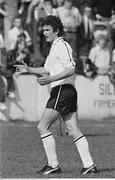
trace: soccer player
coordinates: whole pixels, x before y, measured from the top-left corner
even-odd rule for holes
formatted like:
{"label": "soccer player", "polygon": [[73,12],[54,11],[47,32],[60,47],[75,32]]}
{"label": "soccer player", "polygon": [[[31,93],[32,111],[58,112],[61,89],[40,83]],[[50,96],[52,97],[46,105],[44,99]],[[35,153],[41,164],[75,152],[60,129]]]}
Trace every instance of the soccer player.
{"label": "soccer player", "polygon": [[45,63],[44,67],[33,68],[26,66],[17,66],[20,72],[25,68],[29,73],[33,73],[37,75],[42,75],[37,80],[40,85],[46,85],[50,83],[51,89],[50,97],[47,103],[40,121],[38,125],[38,129],[41,137],[47,158],[47,163],[44,168],[36,172],[38,173],[46,175],[53,173],[60,173],[61,169],[57,158],[55,141],[53,136],[49,129],[53,122],[57,120],[57,118],[61,115],[63,119],[69,134],[73,137],[74,142],[77,148],[82,161],[84,166],[80,173],[85,174],[92,173],[96,173],[97,171],[89,151],[89,147],[86,138],[79,129],[77,121],[77,112],[76,114],[77,106],[77,92],[74,86],[75,80],[75,64],[72,57],[72,50],[69,44],[65,42],[62,36],[63,31],[63,27],[61,21],[58,17],[53,16],[49,16],[44,19],[42,24],[43,26],[43,33],[45,37],[47,42],[51,42],[52,44],[50,51]]}

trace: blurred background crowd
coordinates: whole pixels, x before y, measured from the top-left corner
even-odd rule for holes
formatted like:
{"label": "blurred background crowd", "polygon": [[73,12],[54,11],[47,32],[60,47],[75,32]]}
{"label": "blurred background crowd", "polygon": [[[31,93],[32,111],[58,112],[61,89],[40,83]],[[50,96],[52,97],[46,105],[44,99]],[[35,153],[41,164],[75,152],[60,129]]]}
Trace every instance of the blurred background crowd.
{"label": "blurred background crowd", "polygon": [[111,81],[113,81],[115,68],[114,69],[115,55],[115,0],[48,0],[0,0],[0,110],[4,110],[7,108],[4,103],[6,95],[11,99],[15,98],[15,86],[14,81],[15,71],[14,64],[25,62],[28,66],[36,67],[43,66],[46,58],[50,49],[51,44],[46,42],[43,36],[41,24],[43,18],[50,15],[58,16],[61,20],[63,25],[64,31],[64,39],[69,42],[73,50],[73,56],[76,63],[76,74],[79,74],[91,79],[94,79],[98,74],[105,75],[109,75]]}

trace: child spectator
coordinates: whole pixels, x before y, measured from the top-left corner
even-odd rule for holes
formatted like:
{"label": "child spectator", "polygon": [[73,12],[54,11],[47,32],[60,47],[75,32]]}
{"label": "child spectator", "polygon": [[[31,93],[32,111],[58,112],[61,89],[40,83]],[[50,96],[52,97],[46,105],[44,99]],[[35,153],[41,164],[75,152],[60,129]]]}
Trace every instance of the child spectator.
{"label": "child spectator", "polygon": [[[7,53],[7,59],[6,57],[7,63],[7,72],[11,73],[13,75],[15,73],[15,69],[14,65],[16,64],[20,64],[24,62],[25,63],[28,65],[30,65],[30,57],[28,48],[26,44],[26,41],[19,36],[19,38],[16,44],[15,49],[11,50]],[[14,98],[15,95],[14,92],[15,89],[13,77],[11,78],[10,76],[10,81],[8,81],[8,87],[10,88],[8,92],[8,97],[13,98]],[[6,78],[8,79],[7,76]]]}
{"label": "child spectator", "polygon": [[101,34],[96,38],[96,43],[95,47],[92,48],[89,54],[89,58],[90,58],[93,64],[95,64],[95,65],[98,69],[98,73],[100,74],[104,74],[103,75],[107,73],[109,69],[110,65],[110,59],[111,55],[110,54],[110,50],[108,46],[108,38],[105,36]]}
{"label": "child spectator", "polygon": [[9,50],[10,50],[14,49],[17,41],[17,36],[18,38],[19,34],[24,33],[26,37],[26,42],[29,47],[31,44],[31,39],[27,31],[23,29],[20,16],[16,16],[18,17],[15,17],[13,25],[13,28],[9,30],[8,35]]}
{"label": "child spectator", "polygon": [[12,73],[16,72],[15,71],[14,65],[17,64],[21,64],[23,62],[27,64],[28,65],[30,65],[30,56],[28,48],[26,44],[26,41],[20,36],[19,35],[18,40],[16,44],[15,49],[9,51],[7,55],[7,67],[10,71],[11,70]]}

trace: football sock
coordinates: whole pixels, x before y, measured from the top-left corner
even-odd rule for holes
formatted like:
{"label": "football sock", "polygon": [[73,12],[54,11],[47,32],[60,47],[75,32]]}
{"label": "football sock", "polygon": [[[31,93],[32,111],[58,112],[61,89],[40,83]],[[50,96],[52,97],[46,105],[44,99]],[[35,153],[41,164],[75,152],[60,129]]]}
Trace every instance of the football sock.
{"label": "football sock", "polygon": [[46,154],[48,161],[48,165],[54,168],[55,167],[59,164],[57,160],[56,147],[55,141],[52,134],[50,132],[48,133],[41,136],[41,137],[43,144]]}
{"label": "football sock", "polygon": [[91,156],[89,150],[89,146],[87,140],[85,136],[82,136],[77,139],[75,140],[74,141],[76,145],[80,156],[83,163],[85,169],[86,168],[92,166],[94,164]]}

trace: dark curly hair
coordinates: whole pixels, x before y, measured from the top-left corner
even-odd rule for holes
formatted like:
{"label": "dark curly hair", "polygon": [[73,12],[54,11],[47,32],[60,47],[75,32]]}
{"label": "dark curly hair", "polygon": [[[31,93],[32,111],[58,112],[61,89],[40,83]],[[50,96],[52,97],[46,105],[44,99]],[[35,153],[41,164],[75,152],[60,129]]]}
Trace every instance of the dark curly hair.
{"label": "dark curly hair", "polygon": [[63,36],[64,32],[63,31],[63,26],[61,21],[59,17],[54,16],[50,15],[51,16],[47,16],[47,17],[43,19],[41,23],[42,27],[46,25],[50,25],[53,29],[54,33],[55,32],[59,31],[58,36],[60,36],[58,37]]}

